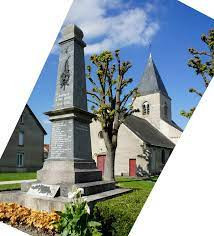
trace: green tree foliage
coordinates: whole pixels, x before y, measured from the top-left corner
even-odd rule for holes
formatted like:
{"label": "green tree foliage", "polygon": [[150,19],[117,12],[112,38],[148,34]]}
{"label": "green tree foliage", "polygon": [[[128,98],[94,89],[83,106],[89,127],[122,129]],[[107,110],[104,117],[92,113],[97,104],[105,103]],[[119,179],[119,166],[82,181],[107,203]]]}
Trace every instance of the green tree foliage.
{"label": "green tree foliage", "polygon": [[[188,61],[188,66],[194,69],[197,75],[200,75],[202,79],[205,89],[207,88],[210,82],[214,75],[214,29],[210,29],[207,36],[203,34],[200,39],[205,43],[208,49],[205,51],[199,51],[193,48],[190,48],[189,51],[193,57],[193,58]],[[180,113],[181,115],[186,117],[189,118],[191,117],[195,109],[195,106],[188,111],[184,111],[183,109]],[[190,88],[189,91],[190,93],[194,93],[198,95],[200,98],[203,94],[204,93],[194,88]]]}
{"label": "green tree foliage", "polygon": [[[87,65],[87,77],[90,82],[92,86],[92,90],[87,92],[90,98],[88,101],[92,104],[91,108],[97,119],[101,124],[103,137],[104,139],[107,151],[107,157],[105,163],[104,179],[109,180],[114,180],[114,168],[115,154],[117,146],[118,131],[125,118],[131,114],[136,111],[133,107],[133,103],[137,95],[137,88],[132,89],[125,93],[125,88],[132,83],[133,79],[131,78],[127,78],[126,74],[132,66],[129,61],[121,61],[120,56],[120,52],[121,51],[117,50],[113,53],[109,51],[105,51],[98,55],[92,55],[90,59],[93,66]],[[92,76],[92,66],[96,69],[96,75]]]}

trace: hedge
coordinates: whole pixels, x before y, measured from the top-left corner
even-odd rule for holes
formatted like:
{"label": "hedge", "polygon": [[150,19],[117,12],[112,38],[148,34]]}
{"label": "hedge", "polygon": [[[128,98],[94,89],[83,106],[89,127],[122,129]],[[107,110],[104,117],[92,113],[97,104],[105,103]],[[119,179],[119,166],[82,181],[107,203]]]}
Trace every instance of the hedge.
{"label": "hedge", "polygon": [[150,192],[151,191],[145,190],[135,190],[132,192],[113,199],[108,200],[103,202],[99,202],[95,205],[93,214],[95,221],[101,222],[102,226],[102,232],[104,236],[124,236],[128,235],[132,227],[142,208]]}

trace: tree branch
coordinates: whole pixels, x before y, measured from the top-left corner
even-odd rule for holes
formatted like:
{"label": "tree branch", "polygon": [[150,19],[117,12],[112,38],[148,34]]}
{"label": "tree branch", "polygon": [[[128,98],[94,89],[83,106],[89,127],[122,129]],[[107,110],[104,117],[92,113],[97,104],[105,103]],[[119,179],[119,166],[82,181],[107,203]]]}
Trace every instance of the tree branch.
{"label": "tree branch", "polygon": [[189,91],[190,93],[194,93],[201,97],[203,96],[203,94],[199,92],[195,89],[194,88],[190,88]]}
{"label": "tree branch", "polygon": [[99,101],[101,101],[97,94],[87,91],[87,94],[93,97],[97,97],[95,98]]}

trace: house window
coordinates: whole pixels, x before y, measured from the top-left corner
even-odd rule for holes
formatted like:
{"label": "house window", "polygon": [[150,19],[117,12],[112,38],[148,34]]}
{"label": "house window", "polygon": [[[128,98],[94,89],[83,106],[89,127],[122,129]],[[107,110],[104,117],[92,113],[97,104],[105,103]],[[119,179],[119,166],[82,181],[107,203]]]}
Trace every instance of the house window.
{"label": "house window", "polygon": [[162,150],[161,159],[162,164],[165,165],[166,164],[165,151],[166,150]]}
{"label": "house window", "polygon": [[19,131],[18,144],[19,146],[23,146],[24,144],[24,132],[23,131]]}
{"label": "house window", "polygon": [[167,119],[168,116],[168,107],[165,101],[164,108],[164,114]]}
{"label": "house window", "polygon": [[143,105],[143,115],[148,115],[150,112],[150,106],[148,102],[144,102]]}
{"label": "house window", "polygon": [[23,124],[24,124],[24,122],[23,115],[21,115],[20,119],[20,123]]}
{"label": "house window", "polygon": [[101,130],[98,134],[98,137],[101,139],[103,139],[103,132]]}
{"label": "house window", "polygon": [[17,167],[23,167],[24,163],[24,153],[17,153]]}

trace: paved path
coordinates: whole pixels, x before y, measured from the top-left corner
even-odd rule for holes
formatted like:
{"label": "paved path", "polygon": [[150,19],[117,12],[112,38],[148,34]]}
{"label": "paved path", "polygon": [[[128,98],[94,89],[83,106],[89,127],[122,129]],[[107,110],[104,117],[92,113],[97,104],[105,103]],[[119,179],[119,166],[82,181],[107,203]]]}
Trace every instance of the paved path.
{"label": "paved path", "polygon": [[8,235],[13,236],[11,235],[20,236],[29,236],[29,234],[23,232],[15,228],[14,228],[11,226],[4,223],[0,222],[0,226],[1,236],[3,232],[5,234],[3,235]]}
{"label": "paved path", "polygon": [[23,182],[34,181],[37,179],[30,179],[26,180],[20,180],[6,181],[0,181],[0,185],[14,184],[22,183]]}

